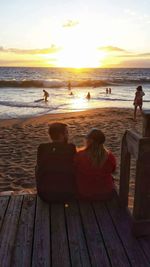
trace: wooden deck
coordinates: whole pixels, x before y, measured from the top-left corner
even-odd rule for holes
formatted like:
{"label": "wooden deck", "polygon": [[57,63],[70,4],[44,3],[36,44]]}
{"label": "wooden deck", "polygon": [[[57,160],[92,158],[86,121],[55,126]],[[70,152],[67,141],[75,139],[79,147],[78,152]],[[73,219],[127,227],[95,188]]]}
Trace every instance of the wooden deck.
{"label": "wooden deck", "polygon": [[51,266],[58,267],[78,267],[82,266],[87,267],[93,266],[94,267],[150,267],[150,237],[135,239],[132,234],[131,227],[131,218],[126,211],[120,208],[115,198],[110,202],[104,203],[74,202],[68,203],[68,208],[63,204],[51,204],[50,206],[42,201],[35,195],[21,195],[17,196],[4,196],[0,197],[0,267],[26,267],[30,266],[39,267],[47,267]]}

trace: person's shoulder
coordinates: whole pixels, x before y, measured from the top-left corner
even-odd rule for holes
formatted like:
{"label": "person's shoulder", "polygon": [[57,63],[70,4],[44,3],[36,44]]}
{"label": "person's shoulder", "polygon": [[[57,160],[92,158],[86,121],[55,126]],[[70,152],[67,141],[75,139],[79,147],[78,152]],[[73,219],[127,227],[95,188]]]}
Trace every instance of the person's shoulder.
{"label": "person's shoulder", "polygon": [[41,147],[46,147],[50,145],[52,143],[48,142],[46,143],[42,143],[38,145]]}
{"label": "person's shoulder", "polygon": [[108,152],[107,150],[108,156],[108,158],[111,159],[116,159],[114,154],[113,154],[111,150],[109,150]]}
{"label": "person's shoulder", "polygon": [[77,149],[77,152],[75,156],[75,161],[78,162],[83,161],[86,157],[85,149]]}
{"label": "person's shoulder", "polygon": [[86,152],[85,148],[81,148],[77,150],[77,156],[80,157],[84,157],[86,154]]}
{"label": "person's shoulder", "polygon": [[67,145],[70,150],[74,152],[76,152],[76,148],[75,144],[71,143],[68,143]]}
{"label": "person's shoulder", "polygon": [[111,156],[113,155],[113,152],[111,150],[107,150],[108,155]]}
{"label": "person's shoulder", "polygon": [[83,148],[79,148],[77,152],[79,154],[84,154],[85,153],[85,149]]}
{"label": "person's shoulder", "polygon": [[43,150],[50,146],[50,143],[42,143],[38,146],[38,150]]}
{"label": "person's shoulder", "polygon": [[67,143],[68,146],[71,147],[76,147],[75,144],[71,143]]}

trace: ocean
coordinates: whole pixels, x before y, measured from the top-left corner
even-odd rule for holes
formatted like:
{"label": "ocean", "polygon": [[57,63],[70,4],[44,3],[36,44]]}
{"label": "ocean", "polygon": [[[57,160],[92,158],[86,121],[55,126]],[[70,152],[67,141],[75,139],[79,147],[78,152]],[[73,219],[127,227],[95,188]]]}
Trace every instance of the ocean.
{"label": "ocean", "polygon": [[[96,108],[110,107],[121,108],[133,108],[133,101],[137,85],[142,85],[145,93],[143,100],[143,109],[150,109],[150,69],[143,69],[139,68],[125,69],[120,68],[112,69],[103,69],[99,68],[95,69],[81,69],[47,68],[10,67],[0,67],[0,119],[24,118],[46,114],[73,112]],[[49,94],[49,102],[37,101],[43,98],[43,89],[45,89]],[[70,91],[68,89],[68,83],[70,80],[72,95],[70,95]],[[90,100],[86,99],[87,92],[90,92],[91,98]],[[106,88],[111,88],[111,94],[106,94]]]}

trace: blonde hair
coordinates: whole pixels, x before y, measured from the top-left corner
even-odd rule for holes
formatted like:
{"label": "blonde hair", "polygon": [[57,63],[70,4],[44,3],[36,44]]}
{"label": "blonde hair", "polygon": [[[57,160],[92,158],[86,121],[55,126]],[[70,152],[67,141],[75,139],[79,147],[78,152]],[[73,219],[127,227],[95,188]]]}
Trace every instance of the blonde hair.
{"label": "blonde hair", "polygon": [[107,158],[107,150],[104,145],[105,140],[105,136],[102,131],[101,131],[97,129],[92,129],[88,134],[86,139],[90,141],[86,148],[86,151],[92,161],[93,165],[98,166],[104,165],[103,164]]}

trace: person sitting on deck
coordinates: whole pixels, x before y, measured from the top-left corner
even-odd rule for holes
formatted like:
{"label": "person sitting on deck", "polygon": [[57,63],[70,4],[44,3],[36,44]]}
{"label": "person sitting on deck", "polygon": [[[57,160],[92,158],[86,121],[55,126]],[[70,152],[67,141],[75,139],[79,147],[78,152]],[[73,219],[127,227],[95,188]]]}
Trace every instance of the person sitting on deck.
{"label": "person sitting on deck", "polygon": [[75,180],[74,161],[74,157],[76,152],[76,148],[74,144],[68,142],[68,132],[67,125],[63,123],[59,123],[55,122],[57,123],[52,123],[49,127],[49,134],[52,140],[52,142],[40,144],[38,148],[37,155],[36,177],[37,187],[37,191],[40,197],[44,200],[48,202],[53,201],[65,201],[74,198],[75,192]]}
{"label": "person sitting on deck", "polygon": [[112,174],[116,168],[116,160],[114,156],[111,151],[109,151],[104,147],[105,137],[104,133],[101,130],[94,128],[87,134],[86,139],[86,147],[78,152],[75,157],[76,174],[76,178],[77,188],[79,198],[83,198],[91,200],[104,200],[109,198],[113,195],[114,189],[114,184]]}

